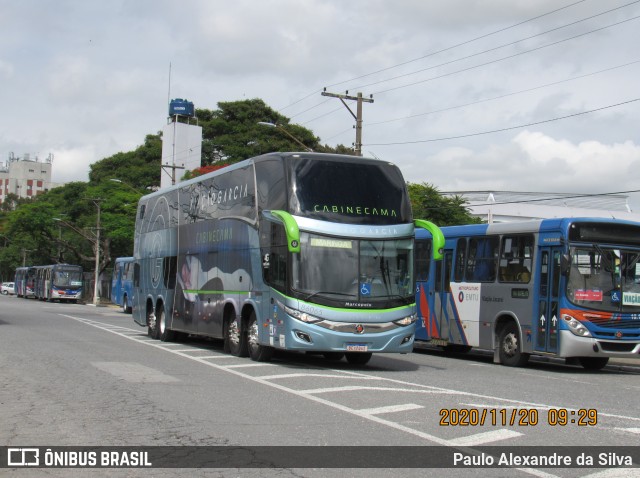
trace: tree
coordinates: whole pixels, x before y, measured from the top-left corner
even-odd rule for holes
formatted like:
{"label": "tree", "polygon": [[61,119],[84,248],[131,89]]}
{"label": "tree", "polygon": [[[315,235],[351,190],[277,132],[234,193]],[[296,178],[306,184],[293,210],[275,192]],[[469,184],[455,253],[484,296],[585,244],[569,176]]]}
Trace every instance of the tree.
{"label": "tree", "polygon": [[444,226],[468,224],[477,224],[482,222],[479,218],[472,216],[465,207],[466,201],[462,198],[458,196],[452,197],[443,197],[436,187],[427,183],[415,184],[417,183],[407,183],[410,200],[412,205],[413,217],[417,219],[425,219],[430,221],[441,227]]}
{"label": "tree", "polygon": [[160,132],[154,135],[147,135],[143,144],[131,152],[120,152],[96,162],[90,166],[89,179],[90,183],[97,184],[113,179],[117,179],[137,190],[144,192],[159,187],[160,183],[161,172],[162,137]]}

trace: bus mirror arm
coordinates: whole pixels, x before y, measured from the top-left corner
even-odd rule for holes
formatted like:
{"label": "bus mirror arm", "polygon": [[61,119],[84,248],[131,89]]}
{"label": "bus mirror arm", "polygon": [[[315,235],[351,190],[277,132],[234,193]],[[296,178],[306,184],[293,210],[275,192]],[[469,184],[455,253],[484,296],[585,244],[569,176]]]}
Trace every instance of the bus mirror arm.
{"label": "bus mirror arm", "polygon": [[432,222],[420,219],[415,219],[414,222],[415,226],[425,229],[432,234],[433,248],[433,260],[441,260],[443,256],[445,244],[445,239],[443,234],[439,227]]}

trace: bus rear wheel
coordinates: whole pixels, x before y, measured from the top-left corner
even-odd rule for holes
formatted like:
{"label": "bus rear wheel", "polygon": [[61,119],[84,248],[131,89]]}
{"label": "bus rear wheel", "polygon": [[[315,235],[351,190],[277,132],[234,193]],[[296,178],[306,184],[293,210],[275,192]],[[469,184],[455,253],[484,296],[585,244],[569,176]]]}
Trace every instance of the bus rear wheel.
{"label": "bus rear wheel", "polygon": [[605,367],[608,363],[609,359],[608,357],[579,357],[578,360],[580,364],[584,369],[589,370],[600,370]]}
{"label": "bus rear wheel", "polygon": [[163,307],[158,307],[158,310],[156,314],[156,318],[158,331],[158,336],[160,340],[166,342],[173,341],[175,333],[167,327],[166,320],[166,316]]}
{"label": "bus rear wheel", "polygon": [[240,319],[234,315],[234,316],[228,318],[225,322],[224,345],[224,349],[234,356],[241,357],[246,357],[248,354],[248,350],[247,341],[241,327]]}
{"label": "bus rear wheel", "polygon": [[268,346],[260,345],[259,340],[257,319],[254,311],[252,312],[249,318],[247,340],[248,338],[248,353],[251,360],[259,362],[266,362],[270,361],[273,355],[274,349]]}
{"label": "bus rear wheel", "polygon": [[345,355],[347,360],[350,364],[361,365],[368,363],[372,356],[372,353],[348,352]]}
{"label": "bus rear wheel", "polygon": [[148,328],[147,330],[147,334],[150,338],[154,339],[158,339],[158,332],[157,319],[153,309],[151,309],[147,312],[147,316],[146,320]]}
{"label": "bus rear wheel", "polygon": [[128,301],[128,297],[125,295],[123,298],[122,312],[126,314],[131,313],[132,311],[131,307],[129,305]]}
{"label": "bus rear wheel", "polygon": [[508,366],[517,367],[524,366],[527,362],[529,358],[529,354],[522,353],[521,341],[517,325],[513,322],[509,322],[501,331],[498,345],[500,362],[504,365]]}

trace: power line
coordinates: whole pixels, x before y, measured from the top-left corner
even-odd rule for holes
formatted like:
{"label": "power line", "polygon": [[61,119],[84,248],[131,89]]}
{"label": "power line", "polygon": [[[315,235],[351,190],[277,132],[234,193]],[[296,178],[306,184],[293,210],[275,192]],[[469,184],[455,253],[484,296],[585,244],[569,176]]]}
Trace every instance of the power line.
{"label": "power line", "polygon": [[567,38],[533,48],[529,50],[525,50],[517,53],[476,65],[440,75],[411,83],[375,92],[372,94],[377,95],[400,89],[405,88],[437,79],[439,79],[475,69],[484,66],[496,63],[519,56],[543,49],[553,46],[600,31],[617,26],[630,21],[637,20],[640,16],[636,16],[631,18],[627,19],[602,27]]}
{"label": "power line", "polygon": [[400,145],[424,143],[443,141],[455,139],[459,139],[489,134],[501,132],[533,126],[579,116],[635,102],[640,100],[640,97],[622,102],[602,107],[567,115],[550,119],[530,123],[509,127],[494,130],[447,137],[401,142],[377,143],[368,143],[362,146],[381,146]]}
{"label": "power line", "polygon": [[[541,85],[518,91],[507,93],[494,97],[481,99],[473,102],[468,103],[444,108],[427,112],[415,114],[410,116],[400,117],[382,121],[370,123],[365,123],[369,126],[377,125],[424,116],[432,114],[439,113],[491,101],[533,91],[555,85],[580,79],[632,65],[640,62],[640,60],[635,60],[631,62],[597,71]],[[322,116],[328,115],[328,113]],[[315,118],[321,118],[323,116]]]}
{"label": "power line", "polygon": [[[490,36],[494,35],[530,22],[585,2],[587,0],[580,0],[570,4],[531,18],[474,38],[419,57],[396,64],[370,73],[329,85],[327,87],[332,87],[353,81],[386,71],[433,56],[446,51],[471,43]],[[286,106],[279,108],[278,113],[305,100],[316,95],[322,89],[318,89],[300,99],[293,102]]]}
{"label": "power line", "polygon": [[627,4],[596,14],[584,18],[573,22],[562,25],[558,27],[507,43],[478,52],[442,63],[394,77],[359,86],[351,89],[361,89],[413,75],[444,66],[485,54],[494,51],[525,41],[551,33],[575,25],[629,6],[640,2],[640,0],[636,0]]}

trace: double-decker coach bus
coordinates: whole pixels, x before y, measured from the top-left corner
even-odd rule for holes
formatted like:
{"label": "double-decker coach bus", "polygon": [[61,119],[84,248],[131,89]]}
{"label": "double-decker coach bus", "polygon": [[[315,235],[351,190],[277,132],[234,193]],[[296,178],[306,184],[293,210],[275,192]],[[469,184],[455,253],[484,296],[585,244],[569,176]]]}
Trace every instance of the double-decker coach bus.
{"label": "double-decker coach bus", "polygon": [[[244,161],[140,198],[138,206],[134,247],[134,284],[133,319],[147,328],[150,336],[166,341],[178,334],[194,334],[223,339],[226,352],[260,361],[268,361],[275,349],[322,353],[329,359],[347,358],[350,363],[366,364],[373,352],[406,353],[413,349],[416,316],[413,266],[414,223],[405,183],[399,169],[391,163],[357,157],[311,153],[272,153]],[[416,222],[442,239],[439,229],[426,221]]]}
{"label": "double-decker coach bus", "polygon": [[111,302],[121,307],[124,313],[131,313],[131,306],[133,294],[133,281],[134,261],[134,257],[118,257],[115,261],[112,276],[112,280],[110,296]]}
{"label": "double-decker coach bus", "polygon": [[15,279],[15,292],[17,297],[24,298],[34,297],[35,287],[35,280],[36,268],[32,266],[25,266],[16,268]]}
{"label": "double-decker coach bus", "polygon": [[589,369],[600,369],[606,365],[610,357],[640,358],[640,223],[611,219],[587,218],[560,218],[522,222],[442,227],[446,239],[443,262],[432,264],[427,255],[431,240],[428,233],[418,230],[416,234],[417,301],[420,321],[416,338],[418,344],[427,343],[466,351],[472,347],[494,350],[494,362],[510,366],[523,366],[531,354],[560,357]]}
{"label": "double-decker coach bus", "polygon": [[35,267],[34,290],[34,297],[40,300],[51,301],[57,300],[61,302],[66,301],[75,303],[81,298],[83,287],[82,277],[83,271],[82,266],[78,265],[64,264],[55,264]]}

